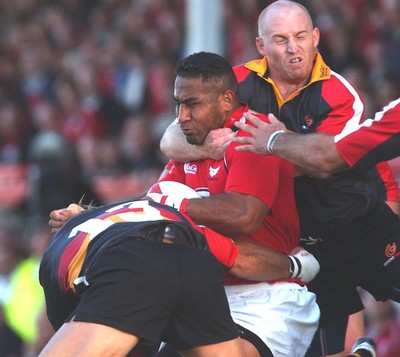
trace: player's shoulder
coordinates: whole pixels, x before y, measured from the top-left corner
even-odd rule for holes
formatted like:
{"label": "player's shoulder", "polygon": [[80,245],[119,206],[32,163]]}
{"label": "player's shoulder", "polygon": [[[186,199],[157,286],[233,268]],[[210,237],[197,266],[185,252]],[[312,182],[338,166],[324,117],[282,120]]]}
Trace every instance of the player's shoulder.
{"label": "player's shoulder", "polygon": [[334,71],[331,71],[331,75],[329,79],[322,81],[322,85],[325,89],[327,88],[332,92],[338,91],[339,93],[344,92],[342,93],[347,93],[353,96],[356,95],[360,96],[359,92],[356,87],[340,74]]}
{"label": "player's shoulder", "polygon": [[234,66],[233,69],[234,72],[238,82],[240,83],[244,81],[247,77],[251,71],[250,69],[246,68],[245,64],[241,64]]}

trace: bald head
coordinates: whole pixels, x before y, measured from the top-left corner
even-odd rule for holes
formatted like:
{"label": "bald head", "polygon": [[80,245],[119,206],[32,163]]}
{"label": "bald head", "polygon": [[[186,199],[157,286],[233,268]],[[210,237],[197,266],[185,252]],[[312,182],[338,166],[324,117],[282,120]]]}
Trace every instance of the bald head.
{"label": "bald head", "polygon": [[260,14],[258,20],[258,28],[259,36],[261,37],[263,33],[270,32],[271,28],[275,28],[276,22],[281,23],[281,21],[287,21],[288,18],[295,16],[302,17],[307,26],[309,30],[312,30],[313,24],[311,17],[307,9],[302,5],[294,1],[286,0],[279,0],[274,2],[265,8]]}
{"label": "bald head", "polygon": [[268,72],[269,76],[276,84],[283,98],[290,96],[296,90],[307,83],[313,70],[315,55],[319,41],[319,30],[313,27],[311,16],[305,7],[295,1],[283,0],[279,0],[274,2],[263,10],[259,17],[259,35],[256,39],[256,45],[260,54],[266,58],[268,65]]}

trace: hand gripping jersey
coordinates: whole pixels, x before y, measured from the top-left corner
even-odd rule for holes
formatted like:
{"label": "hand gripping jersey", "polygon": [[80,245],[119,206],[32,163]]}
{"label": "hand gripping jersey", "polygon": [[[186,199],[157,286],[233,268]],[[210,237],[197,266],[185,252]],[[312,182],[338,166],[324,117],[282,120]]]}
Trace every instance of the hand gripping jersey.
{"label": "hand gripping jersey", "polygon": [[172,241],[176,244],[180,244],[199,249],[209,249],[224,266],[231,267],[238,253],[238,249],[231,240],[207,228],[196,226],[190,219],[173,208],[150,201],[138,200],[103,206],[88,210],[76,216],[69,221],[53,236],[45,253],[47,264],[51,264],[51,272],[58,275],[51,278],[59,280],[60,289],[65,293],[74,290],[74,280],[83,275],[82,266],[88,267],[94,259],[101,251],[109,248],[125,239],[141,239],[163,243],[167,228],[173,231]]}

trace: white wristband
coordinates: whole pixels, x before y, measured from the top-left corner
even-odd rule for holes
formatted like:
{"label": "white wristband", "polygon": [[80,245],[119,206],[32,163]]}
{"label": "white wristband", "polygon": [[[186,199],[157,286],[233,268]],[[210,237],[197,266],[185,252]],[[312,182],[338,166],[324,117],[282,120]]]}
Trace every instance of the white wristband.
{"label": "white wristband", "polygon": [[273,132],[270,136],[267,143],[267,149],[272,155],[273,153],[273,146],[276,140],[279,135],[285,132],[284,130],[280,130]]}

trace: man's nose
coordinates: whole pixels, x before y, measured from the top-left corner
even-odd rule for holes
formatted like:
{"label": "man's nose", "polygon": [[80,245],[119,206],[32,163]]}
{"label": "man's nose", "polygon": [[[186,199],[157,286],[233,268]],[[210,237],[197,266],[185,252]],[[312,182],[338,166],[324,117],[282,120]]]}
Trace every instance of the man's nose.
{"label": "man's nose", "polygon": [[186,105],[184,104],[180,104],[177,109],[177,114],[178,122],[181,123],[185,122],[186,121],[190,120],[190,113]]}
{"label": "man's nose", "polygon": [[293,53],[297,52],[298,48],[298,47],[297,43],[295,39],[292,38],[288,40],[288,51],[292,53]]}

